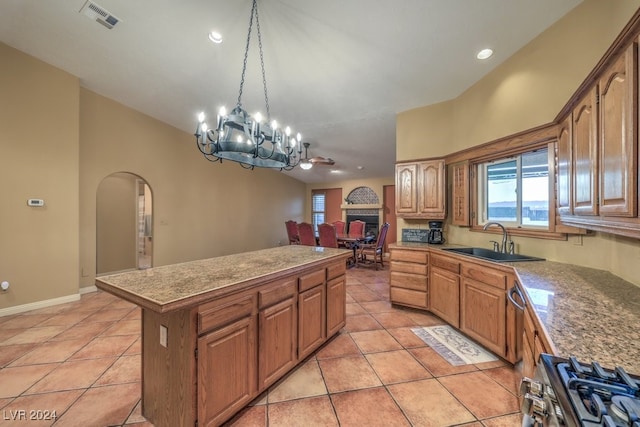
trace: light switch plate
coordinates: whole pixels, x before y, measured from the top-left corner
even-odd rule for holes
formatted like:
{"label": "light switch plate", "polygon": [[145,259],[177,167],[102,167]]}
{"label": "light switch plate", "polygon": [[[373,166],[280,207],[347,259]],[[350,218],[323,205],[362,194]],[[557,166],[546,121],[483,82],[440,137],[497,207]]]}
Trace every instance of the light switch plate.
{"label": "light switch plate", "polygon": [[168,329],[166,326],[162,325],[160,325],[160,345],[164,346],[162,347],[167,347],[168,335]]}

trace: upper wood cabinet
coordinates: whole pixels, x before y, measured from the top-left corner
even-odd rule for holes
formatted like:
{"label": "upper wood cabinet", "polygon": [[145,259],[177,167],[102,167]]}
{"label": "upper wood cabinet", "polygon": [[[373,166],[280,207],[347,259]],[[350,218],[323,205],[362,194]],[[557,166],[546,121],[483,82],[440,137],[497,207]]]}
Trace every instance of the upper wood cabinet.
{"label": "upper wood cabinet", "polygon": [[558,129],[556,158],[557,160],[556,172],[557,176],[556,183],[557,210],[560,215],[573,213],[572,204],[571,205],[573,191],[572,182],[572,116],[570,115],[562,121]]}
{"label": "upper wood cabinet", "polygon": [[637,46],[634,42],[606,71],[599,80],[599,128],[600,144],[599,183],[600,197],[599,206],[601,215],[612,216],[636,216],[637,212],[636,196],[637,192],[637,118],[634,106],[637,99]]}
{"label": "upper wood cabinet", "polygon": [[597,198],[598,149],[597,142],[597,86],[594,86],[585,97],[581,99],[573,110],[572,152],[574,156],[572,161],[573,177],[573,212],[577,215],[597,215],[598,211]]}
{"label": "upper wood cabinet", "polygon": [[444,219],[446,215],[446,195],[445,172],[445,164],[443,159],[426,161],[396,164],[396,213],[397,217],[412,218],[437,219]]}
{"label": "upper wood cabinet", "polygon": [[463,162],[451,165],[452,177],[452,216],[451,221],[453,225],[466,226],[470,226],[470,199],[469,162]]}

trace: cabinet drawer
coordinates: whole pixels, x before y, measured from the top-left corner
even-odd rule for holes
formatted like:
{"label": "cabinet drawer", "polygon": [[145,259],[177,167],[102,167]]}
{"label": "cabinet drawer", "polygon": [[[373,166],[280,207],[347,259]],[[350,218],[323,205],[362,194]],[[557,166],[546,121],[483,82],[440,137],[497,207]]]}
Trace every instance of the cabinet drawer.
{"label": "cabinet drawer", "polygon": [[462,274],[465,276],[500,289],[506,290],[507,276],[505,273],[474,264],[462,264]]}
{"label": "cabinet drawer", "polygon": [[327,269],[327,280],[329,280],[344,274],[346,273],[346,262],[339,262],[341,263],[336,263],[328,266]]}
{"label": "cabinet drawer", "polygon": [[410,250],[401,250],[393,249],[391,252],[391,261],[401,261],[417,263],[426,264],[428,263],[428,251]]}
{"label": "cabinet drawer", "polygon": [[321,284],[325,282],[326,273],[324,268],[300,277],[299,284],[299,292],[302,292],[306,290]]}
{"label": "cabinet drawer", "polygon": [[390,298],[392,303],[396,303],[406,305],[423,308],[427,308],[427,293],[414,290],[405,289],[394,287],[390,287]]}
{"label": "cabinet drawer", "polygon": [[228,297],[202,305],[198,309],[198,333],[200,334],[232,322],[252,314],[256,303],[256,293],[252,294],[247,294],[241,297],[235,296]]}
{"label": "cabinet drawer", "polygon": [[425,264],[420,264],[404,262],[392,261],[391,264],[391,272],[400,272],[416,274],[427,275],[428,273],[428,266]]}
{"label": "cabinet drawer", "polygon": [[441,255],[432,253],[430,261],[430,265],[434,267],[438,267],[456,274],[460,274],[460,264],[458,261],[446,256]]}
{"label": "cabinet drawer", "polygon": [[408,289],[412,289],[420,291],[426,292],[427,288],[428,280],[427,276],[422,275],[405,273],[399,272],[391,272],[390,277],[390,285],[396,287]]}
{"label": "cabinet drawer", "polygon": [[258,293],[258,303],[260,309],[274,304],[284,300],[294,295],[297,291],[297,281],[295,277],[285,279],[271,283],[263,287]]}

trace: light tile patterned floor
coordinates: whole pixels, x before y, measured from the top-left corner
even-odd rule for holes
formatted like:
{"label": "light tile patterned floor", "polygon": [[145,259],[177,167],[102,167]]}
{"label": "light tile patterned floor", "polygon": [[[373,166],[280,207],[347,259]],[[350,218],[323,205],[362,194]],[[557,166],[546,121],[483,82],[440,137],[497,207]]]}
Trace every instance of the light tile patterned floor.
{"label": "light tile patterned floor", "polygon": [[[306,360],[291,374],[270,389],[227,424],[234,427],[249,426],[463,426],[508,427],[521,425],[517,395],[520,371],[503,361],[479,365],[452,366],[411,332],[410,327],[443,324],[440,319],[427,313],[391,306],[388,300],[389,266],[383,271],[356,267],[347,271],[347,324],[338,336]],[[80,301],[7,317],[0,317],[0,426],[152,426],[140,413],[140,309],[103,291],[84,295]],[[21,411],[56,411],[56,421],[23,421]]]}

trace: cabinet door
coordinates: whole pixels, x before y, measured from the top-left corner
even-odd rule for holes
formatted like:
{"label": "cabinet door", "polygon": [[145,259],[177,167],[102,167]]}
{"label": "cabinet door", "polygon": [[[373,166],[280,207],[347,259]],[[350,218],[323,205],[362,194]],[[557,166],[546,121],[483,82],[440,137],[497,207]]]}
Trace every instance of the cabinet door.
{"label": "cabinet door", "polygon": [[572,214],[571,199],[572,201],[572,117],[570,114],[566,119],[561,122],[559,129],[557,141],[557,210],[559,215]]}
{"label": "cabinet door", "polygon": [[469,167],[468,162],[452,165],[452,174],[453,178],[452,187],[452,224],[462,226],[470,226],[470,194],[469,189],[470,185],[469,178]]}
{"label": "cabinet door", "polygon": [[444,160],[436,160],[418,163],[418,213],[423,217],[431,219],[444,219],[446,211],[445,204],[445,195],[446,191],[445,180],[445,165]]}
{"label": "cabinet door", "polygon": [[451,325],[457,328],[460,326],[459,317],[460,309],[460,288],[459,286],[460,280],[459,276],[446,270],[432,266],[430,274],[430,310]]}
{"label": "cabinet door", "polygon": [[329,337],[338,332],[346,323],[346,285],[345,276],[340,276],[327,282],[327,336]]}
{"label": "cabinet door", "polygon": [[396,185],[395,189],[396,193],[396,215],[409,214],[417,214],[417,166],[414,162],[410,164],[402,164],[396,165]]}
{"label": "cabinet door", "polygon": [[301,360],[323,343],[326,337],[326,314],[325,285],[322,284],[303,292],[298,295],[299,322],[298,337],[298,358]]}
{"label": "cabinet door", "polygon": [[463,278],[461,301],[460,329],[485,347],[501,357],[505,357],[506,343],[506,292],[493,286],[467,278]]}
{"label": "cabinet door", "polygon": [[279,378],[297,363],[297,314],[295,297],[292,297],[275,305],[260,311],[259,316],[259,365],[258,374],[259,388],[263,389]]}
{"label": "cabinet door", "polygon": [[572,145],[574,178],[573,185],[573,212],[577,215],[598,215],[597,196],[597,178],[598,174],[597,143],[597,87],[594,87],[578,104],[573,111]]}
{"label": "cabinet door", "polygon": [[225,327],[207,334],[198,339],[198,358],[197,362],[198,380],[197,392],[199,425],[206,426],[215,426],[219,425],[247,404],[253,397],[257,390],[257,377],[256,370],[257,362],[256,339],[256,316],[254,315],[236,321]]}
{"label": "cabinet door", "polygon": [[637,214],[636,194],[637,190],[637,180],[635,175],[637,160],[637,123],[635,106],[637,97],[637,46],[634,42],[605,72],[599,81],[600,97],[599,101],[600,123],[600,161],[599,165],[600,187],[600,214],[608,216],[624,216],[631,217]]}

